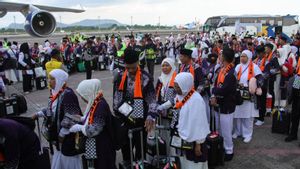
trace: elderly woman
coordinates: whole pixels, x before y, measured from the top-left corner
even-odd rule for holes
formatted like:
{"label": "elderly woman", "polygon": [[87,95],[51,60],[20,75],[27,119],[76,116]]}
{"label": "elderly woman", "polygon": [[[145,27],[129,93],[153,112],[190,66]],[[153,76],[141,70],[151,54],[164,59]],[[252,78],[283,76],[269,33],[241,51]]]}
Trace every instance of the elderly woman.
{"label": "elderly woman", "polygon": [[250,80],[251,80],[259,75],[263,74],[262,73],[260,69],[257,65],[252,62],[252,52],[248,50],[244,50],[242,53],[240,60],[240,64],[236,66],[235,71],[235,73],[237,76],[238,83],[241,90],[242,98],[243,96],[243,101],[242,105],[238,105],[234,113],[234,131],[233,138],[235,139],[239,136],[243,137],[245,143],[249,143],[251,141],[253,132],[253,126],[254,118],[259,116],[259,112],[251,98],[251,95],[249,91],[249,84]]}
{"label": "elderly woman", "polygon": [[111,112],[108,104],[104,98],[101,89],[101,84],[100,80],[96,79],[82,81],[78,86],[77,91],[83,101],[87,103],[87,106],[83,117],[81,117],[82,121],[82,125],[78,124],[75,125],[70,128],[70,132],[81,132],[88,138],[85,145],[86,149],[85,154],[85,158],[93,161],[95,169],[116,169],[115,164],[115,157],[116,153],[114,147],[112,137],[111,116]]}
{"label": "elderly woman", "polygon": [[[208,123],[206,115],[206,108],[205,103],[201,95],[194,90],[193,85],[194,82],[192,74],[184,72],[177,75],[175,79],[174,87],[177,93],[176,100],[176,108],[180,109],[180,114],[177,127],[179,137],[182,141],[186,143],[185,145],[191,145],[184,148],[179,148],[184,155],[181,159],[181,168],[188,169],[204,169],[208,168],[207,163],[207,150],[204,145],[207,136],[210,132]],[[174,135],[172,138],[171,145],[176,146],[172,144],[176,136]]]}
{"label": "elderly woman", "polygon": [[76,124],[76,121],[71,118],[72,115],[81,115],[81,111],[77,97],[73,90],[67,86],[68,75],[65,71],[58,69],[53,69],[49,74],[49,83],[51,90],[51,94],[49,102],[49,106],[41,111],[35,114],[33,118],[41,117],[45,117],[45,126],[48,131],[43,133],[46,138],[51,144],[55,144],[57,151],[56,150],[52,159],[52,169],[82,169],[82,164],[81,159],[79,153],[75,148],[75,134],[69,132],[70,127]]}

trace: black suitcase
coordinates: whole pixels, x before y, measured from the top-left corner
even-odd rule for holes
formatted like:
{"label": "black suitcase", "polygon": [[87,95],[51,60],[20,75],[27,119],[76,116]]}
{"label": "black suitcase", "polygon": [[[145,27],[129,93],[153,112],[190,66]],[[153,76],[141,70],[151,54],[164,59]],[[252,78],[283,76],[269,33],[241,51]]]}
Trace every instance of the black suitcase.
{"label": "black suitcase", "polygon": [[[156,125],[155,130],[155,148],[156,150],[154,151],[156,155],[153,159],[151,163],[153,167],[153,169],[181,169],[181,165],[180,158],[177,156],[170,156],[168,152],[167,153],[167,148],[165,144],[162,143],[158,136],[160,130],[170,130],[170,127],[168,127],[160,125]],[[147,152],[148,154],[150,153],[148,152]],[[152,151],[153,153],[153,150]]]}
{"label": "black suitcase", "polygon": [[280,109],[276,109],[272,114],[272,133],[285,134],[289,134],[290,128],[291,118],[291,114],[286,111],[286,110],[282,108]]}
{"label": "black suitcase", "polygon": [[143,143],[144,145],[143,138],[143,127],[139,127],[139,128],[130,129],[128,130],[128,134],[130,145],[130,150],[132,150],[133,143],[133,135],[135,132],[139,132],[140,133],[141,149],[141,160],[139,161],[134,162],[133,157],[133,153],[134,152],[130,151],[130,162],[124,162],[119,163],[119,169],[152,169],[152,168],[151,164],[145,161],[144,158],[144,148]]}
{"label": "black suitcase", "polygon": [[14,93],[10,95],[13,97],[16,97],[17,99],[18,109],[18,113],[21,114],[26,113],[28,109],[27,104],[27,102],[24,96],[23,95],[19,95],[19,94]]}
{"label": "black suitcase", "polygon": [[38,90],[42,90],[46,88],[47,88],[47,81],[46,77],[39,77],[35,79],[36,85],[36,89]]}
{"label": "black suitcase", "polygon": [[47,147],[43,147],[41,141],[41,132],[40,128],[39,119],[37,119],[37,123],[38,135],[40,142],[40,147],[41,145],[39,156],[39,166],[42,167],[44,168],[42,169],[51,169],[51,164],[50,159],[49,148]]}
{"label": "black suitcase", "polygon": [[19,115],[18,109],[17,98],[15,97],[12,97],[8,98],[0,98],[0,117],[12,116]]}
{"label": "black suitcase", "polygon": [[[223,140],[224,142],[222,135],[221,137],[217,131],[216,132],[215,121],[215,112],[213,107],[210,108],[211,114],[211,130],[212,132],[208,135],[206,139],[206,143],[208,148],[208,164],[209,168],[213,168],[217,166],[224,165],[225,149],[224,150]],[[220,126],[220,122],[219,120],[219,124]]]}

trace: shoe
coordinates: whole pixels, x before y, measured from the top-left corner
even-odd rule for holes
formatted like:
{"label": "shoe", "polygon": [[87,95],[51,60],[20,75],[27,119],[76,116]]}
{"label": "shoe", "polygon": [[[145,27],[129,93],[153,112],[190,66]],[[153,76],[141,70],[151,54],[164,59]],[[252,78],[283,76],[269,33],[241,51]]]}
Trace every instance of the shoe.
{"label": "shoe", "polygon": [[31,92],[28,91],[26,92],[23,93],[25,94],[29,94]]}
{"label": "shoe", "polygon": [[295,140],[297,140],[297,136],[295,136],[289,135],[289,136],[285,138],[285,142],[291,142]]}
{"label": "shoe", "polygon": [[225,161],[231,161],[233,158],[234,154],[225,154],[224,162]]}
{"label": "shoe", "polygon": [[238,138],[238,134],[234,133],[232,136],[233,139],[237,139]]}
{"label": "shoe", "polygon": [[256,126],[260,126],[264,124],[264,122],[263,121],[257,120],[255,124]]}
{"label": "shoe", "polygon": [[243,142],[245,143],[249,143],[252,139],[252,137],[247,137],[245,138],[244,138]]}

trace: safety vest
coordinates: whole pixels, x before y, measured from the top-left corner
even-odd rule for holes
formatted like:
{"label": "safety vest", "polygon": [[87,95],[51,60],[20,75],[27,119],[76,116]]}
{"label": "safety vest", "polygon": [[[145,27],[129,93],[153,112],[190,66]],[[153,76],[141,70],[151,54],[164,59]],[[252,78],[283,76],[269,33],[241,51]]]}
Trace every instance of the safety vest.
{"label": "safety vest", "polygon": [[3,42],[3,47],[6,48],[10,48],[8,46],[8,42]]}
{"label": "safety vest", "polygon": [[156,55],[154,49],[150,48],[148,49],[146,49],[146,59],[155,59],[156,57]]}
{"label": "safety vest", "polygon": [[122,48],[117,51],[117,57],[121,58],[122,57],[123,57],[125,49],[126,49],[126,45],[123,41],[122,46]]}

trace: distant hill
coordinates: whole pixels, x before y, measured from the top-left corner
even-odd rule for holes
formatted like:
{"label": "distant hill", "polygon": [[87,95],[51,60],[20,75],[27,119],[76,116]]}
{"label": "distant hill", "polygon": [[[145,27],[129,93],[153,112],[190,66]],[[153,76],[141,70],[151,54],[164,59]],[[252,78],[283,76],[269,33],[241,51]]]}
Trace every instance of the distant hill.
{"label": "distant hill", "polygon": [[[86,19],[84,20],[70,24],[66,24],[57,22],[57,28],[63,27],[61,28],[70,27],[78,26],[85,27],[98,27],[100,23],[100,28],[108,28],[112,26],[112,25],[116,25],[120,26],[125,25],[115,20],[109,19],[103,19],[99,21],[100,20],[94,19]],[[24,28],[24,24],[22,23],[16,23],[16,30],[17,29],[22,29]],[[12,23],[7,27],[5,27],[9,29],[13,29],[15,28],[15,24],[13,23]]]}

